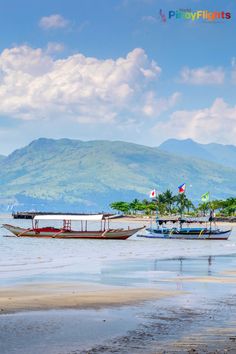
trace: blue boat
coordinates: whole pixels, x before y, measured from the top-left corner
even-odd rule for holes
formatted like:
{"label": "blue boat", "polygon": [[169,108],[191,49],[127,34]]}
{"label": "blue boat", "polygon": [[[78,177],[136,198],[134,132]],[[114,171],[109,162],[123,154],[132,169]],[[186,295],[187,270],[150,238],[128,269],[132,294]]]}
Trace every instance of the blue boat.
{"label": "blue boat", "polygon": [[[181,218],[177,219],[162,219],[156,218],[156,227],[151,226],[145,229],[145,233],[136,235],[139,237],[165,239],[175,239],[198,240],[227,240],[231,233],[232,229],[228,229],[224,230],[217,227],[213,217],[211,215],[208,219],[204,218],[197,218],[193,219],[189,218],[185,219]],[[204,226],[198,227],[185,227],[189,224],[205,224]],[[172,224],[168,227],[166,225],[168,224]],[[174,225],[177,223],[177,226]]]}

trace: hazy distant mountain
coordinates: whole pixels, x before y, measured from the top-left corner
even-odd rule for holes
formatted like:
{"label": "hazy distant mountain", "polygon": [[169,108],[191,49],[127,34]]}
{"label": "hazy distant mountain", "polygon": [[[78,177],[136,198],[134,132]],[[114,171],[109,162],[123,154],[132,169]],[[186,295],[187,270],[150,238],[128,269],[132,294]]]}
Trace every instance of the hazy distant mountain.
{"label": "hazy distant mountain", "polygon": [[66,139],[55,140],[49,139],[38,139],[24,148],[17,150],[0,162],[0,208],[5,211],[8,205],[15,205],[15,209],[66,210],[90,211],[107,210],[110,202],[117,200],[130,200],[134,198],[149,198],[148,193],[153,188],[158,188],[161,192],[169,188],[177,193],[177,186],[183,182],[187,182],[187,192],[189,196],[199,200],[200,195],[210,189],[213,197],[226,197],[236,195],[236,170],[220,166],[211,162],[190,158],[178,158],[174,155],[157,148],[153,148],[124,142],[96,141],[85,142]]}
{"label": "hazy distant mountain", "polygon": [[160,145],[159,148],[165,151],[186,157],[193,157],[221,164],[229,167],[236,168],[236,146],[232,145],[225,145],[213,143],[207,144],[201,144],[194,141],[190,139],[182,140],[173,139],[169,139]]}

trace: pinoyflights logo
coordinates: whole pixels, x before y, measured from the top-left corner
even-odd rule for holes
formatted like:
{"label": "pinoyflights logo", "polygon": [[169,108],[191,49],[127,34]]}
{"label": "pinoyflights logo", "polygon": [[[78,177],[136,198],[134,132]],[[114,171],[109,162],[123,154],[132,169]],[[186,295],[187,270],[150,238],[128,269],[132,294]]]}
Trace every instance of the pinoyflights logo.
{"label": "pinoyflights logo", "polygon": [[166,14],[161,8],[159,12],[159,13],[161,21],[165,23],[168,20],[179,20],[200,21],[198,20],[203,21],[212,22],[217,21],[217,22],[226,20],[230,20],[232,17],[230,12],[222,11],[217,11],[199,10],[193,11],[190,9],[185,9],[171,10]]}

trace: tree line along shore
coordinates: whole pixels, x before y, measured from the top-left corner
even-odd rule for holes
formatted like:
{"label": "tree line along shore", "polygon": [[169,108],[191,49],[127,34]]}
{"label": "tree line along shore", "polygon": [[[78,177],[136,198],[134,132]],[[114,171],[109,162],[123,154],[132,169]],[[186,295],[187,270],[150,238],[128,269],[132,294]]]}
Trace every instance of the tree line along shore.
{"label": "tree line along shore", "polygon": [[236,222],[236,198],[233,197],[225,199],[217,199],[200,203],[196,205],[184,194],[174,195],[170,190],[166,190],[166,191],[157,195],[155,199],[150,200],[146,199],[141,200],[135,199],[129,202],[125,201],[117,201],[110,204],[110,207],[114,210],[127,216],[134,215],[140,216],[142,215],[147,216],[151,216],[158,211],[158,214],[162,216],[173,216],[177,215],[182,214],[189,216],[205,216],[212,210],[217,218],[228,219],[235,219]]}

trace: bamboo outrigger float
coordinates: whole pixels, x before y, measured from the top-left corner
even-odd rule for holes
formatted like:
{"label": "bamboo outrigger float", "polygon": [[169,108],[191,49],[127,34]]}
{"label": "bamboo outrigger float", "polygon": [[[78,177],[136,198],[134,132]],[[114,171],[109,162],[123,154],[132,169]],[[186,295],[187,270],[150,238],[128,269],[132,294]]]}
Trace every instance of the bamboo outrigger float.
{"label": "bamboo outrigger float", "polygon": [[[6,224],[2,226],[13,234],[18,237],[52,238],[75,239],[95,239],[124,240],[130,237],[143,228],[127,229],[111,229],[109,223],[110,219],[114,218],[116,216],[110,216],[108,217],[103,214],[91,215],[56,215],[36,215],[32,220],[32,227],[27,229],[12,225]],[[64,222],[62,228],[58,228],[50,226],[43,227],[39,227],[39,221],[53,221],[51,220]],[[100,230],[88,230],[88,222],[100,222]],[[80,230],[73,230],[71,227],[71,222],[73,221],[80,222]]]}

